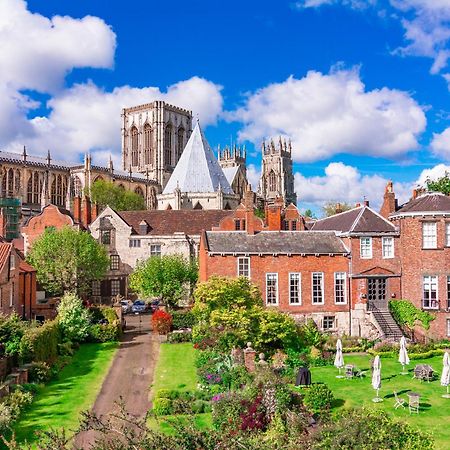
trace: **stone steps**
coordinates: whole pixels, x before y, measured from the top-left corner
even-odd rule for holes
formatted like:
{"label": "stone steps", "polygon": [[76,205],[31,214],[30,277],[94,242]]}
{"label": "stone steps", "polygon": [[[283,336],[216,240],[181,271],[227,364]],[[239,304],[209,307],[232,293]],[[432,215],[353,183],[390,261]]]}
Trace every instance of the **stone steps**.
{"label": "stone steps", "polygon": [[381,311],[373,311],[374,318],[380,327],[384,334],[387,339],[399,340],[403,335],[403,333],[398,325],[393,318],[389,311]]}

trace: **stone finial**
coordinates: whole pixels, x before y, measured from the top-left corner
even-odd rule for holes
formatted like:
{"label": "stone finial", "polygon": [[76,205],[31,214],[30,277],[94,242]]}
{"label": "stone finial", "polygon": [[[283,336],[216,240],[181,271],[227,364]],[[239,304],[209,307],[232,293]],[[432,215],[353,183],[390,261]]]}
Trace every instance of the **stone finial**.
{"label": "stone finial", "polygon": [[48,150],[47,159],[47,165],[50,166],[51,162],[51,157],[50,150]]}
{"label": "stone finial", "polygon": [[264,366],[264,367],[268,366],[268,362],[265,359],[265,357],[264,353],[260,353],[259,355],[259,359],[258,364],[260,366]]}
{"label": "stone finial", "polygon": [[247,347],[244,351],[244,364],[247,370],[252,373],[255,371],[255,362],[256,352],[251,346],[251,342],[247,342]]}
{"label": "stone finial", "polygon": [[24,146],[23,149],[22,158],[23,156],[23,162],[26,162],[27,158],[26,146]]}

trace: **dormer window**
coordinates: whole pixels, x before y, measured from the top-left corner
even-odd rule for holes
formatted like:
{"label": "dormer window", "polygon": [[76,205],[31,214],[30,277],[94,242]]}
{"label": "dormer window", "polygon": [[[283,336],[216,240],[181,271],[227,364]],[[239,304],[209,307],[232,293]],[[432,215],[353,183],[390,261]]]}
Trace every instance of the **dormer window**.
{"label": "dormer window", "polygon": [[139,224],[139,233],[142,235],[146,235],[148,232],[148,227],[149,229],[147,222],[144,220],[142,220]]}

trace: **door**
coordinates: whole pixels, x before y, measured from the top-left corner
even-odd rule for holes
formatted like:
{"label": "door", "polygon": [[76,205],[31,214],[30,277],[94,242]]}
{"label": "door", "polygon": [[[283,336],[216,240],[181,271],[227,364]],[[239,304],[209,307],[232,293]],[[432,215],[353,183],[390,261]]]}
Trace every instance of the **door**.
{"label": "door", "polygon": [[368,310],[372,310],[377,309],[382,311],[388,309],[386,294],[386,286],[387,282],[386,278],[367,278],[368,294]]}

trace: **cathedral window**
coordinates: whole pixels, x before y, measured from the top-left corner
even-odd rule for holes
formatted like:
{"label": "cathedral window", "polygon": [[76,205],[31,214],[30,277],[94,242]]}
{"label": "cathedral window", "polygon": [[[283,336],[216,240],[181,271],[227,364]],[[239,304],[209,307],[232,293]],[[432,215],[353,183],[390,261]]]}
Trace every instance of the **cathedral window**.
{"label": "cathedral window", "polygon": [[51,203],[58,206],[64,206],[64,199],[65,195],[66,185],[64,178],[60,175],[54,177],[51,187]]}
{"label": "cathedral window", "polygon": [[33,173],[29,178],[27,184],[27,203],[34,203],[34,202],[33,193],[34,195],[33,188],[33,177],[34,179]]}
{"label": "cathedral window", "polygon": [[185,132],[183,128],[181,126],[178,130],[177,137],[177,159],[179,159],[183,151],[184,147],[184,134]]}
{"label": "cathedral window", "polygon": [[81,197],[82,193],[82,184],[80,178],[77,176],[76,175],[73,179],[73,193],[74,197]]}
{"label": "cathedral window", "polygon": [[133,166],[137,166],[138,164],[138,131],[136,127],[132,127],[131,132],[131,165]]}
{"label": "cathedral window", "polygon": [[41,180],[38,172],[33,173],[35,174],[31,174],[29,179],[27,183],[27,202],[34,204],[39,204],[41,200],[42,184],[42,180]]}
{"label": "cathedral window", "polygon": [[142,188],[138,186],[135,190],[135,193],[141,196],[142,197],[144,197],[144,194]]}
{"label": "cathedral window", "polygon": [[276,175],[274,171],[272,170],[269,174],[268,180],[269,186],[269,191],[272,192],[276,191],[277,190],[276,185]]}
{"label": "cathedral window", "polygon": [[9,169],[9,170],[7,173],[7,189],[6,196],[9,197],[13,197],[14,191],[14,173],[13,169]]}
{"label": "cathedral window", "polygon": [[14,188],[16,193],[20,193],[19,192],[21,185],[21,174],[19,170],[16,170],[15,177],[15,184]]}
{"label": "cathedral window", "polygon": [[152,153],[153,137],[153,132],[151,127],[148,123],[144,125],[144,162],[147,166],[147,164],[151,164],[153,157]]}
{"label": "cathedral window", "polygon": [[171,125],[167,125],[165,129],[164,143],[164,147],[165,151],[164,152],[165,164],[168,165],[172,165],[172,127]]}

